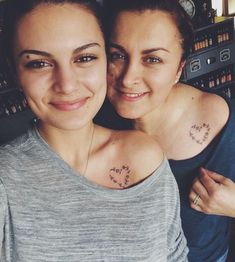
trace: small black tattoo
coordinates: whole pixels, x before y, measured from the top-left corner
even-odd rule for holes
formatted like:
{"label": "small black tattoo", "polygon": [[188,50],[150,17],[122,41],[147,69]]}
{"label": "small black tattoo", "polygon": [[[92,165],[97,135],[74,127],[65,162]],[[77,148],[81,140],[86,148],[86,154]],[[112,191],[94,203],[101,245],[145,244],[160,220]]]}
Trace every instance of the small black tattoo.
{"label": "small black tattoo", "polygon": [[193,141],[194,141],[198,144],[202,145],[208,138],[210,132],[210,128],[209,124],[202,123],[204,124],[200,125],[196,125],[191,126],[189,133],[189,134]]}
{"label": "small black tattoo", "polygon": [[111,168],[109,172],[109,176],[112,182],[117,185],[121,188],[127,188],[130,184],[130,177],[131,171],[129,167],[130,166],[124,165],[120,168],[116,168],[116,167]]}

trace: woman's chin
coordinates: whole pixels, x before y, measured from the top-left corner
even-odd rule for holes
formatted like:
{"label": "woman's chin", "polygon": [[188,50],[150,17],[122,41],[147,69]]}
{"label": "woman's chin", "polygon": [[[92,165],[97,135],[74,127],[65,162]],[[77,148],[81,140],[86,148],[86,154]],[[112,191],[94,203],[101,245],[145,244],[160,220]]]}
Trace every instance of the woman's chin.
{"label": "woman's chin", "polygon": [[122,117],[127,119],[134,120],[140,117],[141,117],[141,116],[132,110],[131,111],[127,110],[129,111],[125,110],[119,110],[117,109],[116,111],[118,115]]}

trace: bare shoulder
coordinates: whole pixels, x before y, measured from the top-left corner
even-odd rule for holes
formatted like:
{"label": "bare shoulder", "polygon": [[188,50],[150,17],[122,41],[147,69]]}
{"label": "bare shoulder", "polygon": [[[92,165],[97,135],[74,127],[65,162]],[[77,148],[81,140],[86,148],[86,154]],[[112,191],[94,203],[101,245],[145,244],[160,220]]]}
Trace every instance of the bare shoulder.
{"label": "bare shoulder", "polygon": [[156,141],[145,133],[138,131],[118,131],[119,140],[119,144],[118,149],[122,154],[122,158],[123,156],[127,162],[131,163],[131,165],[135,171],[136,177],[138,177],[138,180],[142,179],[149,175],[157,169],[161,164],[163,160],[164,156],[162,149]]}
{"label": "bare shoulder", "polygon": [[135,130],[127,131],[121,131],[120,135],[122,136],[123,141],[124,145],[128,151],[130,150],[132,151],[133,149],[139,152],[139,153],[143,158],[143,154],[146,158],[148,158],[148,154],[150,154],[149,156],[153,154],[153,156],[155,159],[159,157],[160,157],[160,162],[162,159],[162,155],[163,153],[161,148],[158,142],[148,135],[143,132]]}
{"label": "bare shoulder", "polygon": [[199,98],[199,102],[201,110],[200,110],[202,115],[208,119],[213,125],[219,131],[224,127],[228,120],[229,114],[229,107],[225,99],[218,95],[209,93],[202,93]]}
{"label": "bare shoulder", "polygon": [[96,126],[95,139],[93,145],[93,149],[90,155],[89,161],[89,165],[87,170],[86,177],[96,183],[109,188],[118,189],[124,189],[136,185],[152,174],[156,170],[160,167],[164,157],[163,152],[157,142],[147,135],[138,131],[117,131],[105,128],[100,126]]}
{"label": "bare shoulder", "polygon": [[229,115],[229,106],[224,98],[216,94],[205,92],[193,87],[188,85],[182,84],[179,94],[180,94],[180,97],[186,101],[191,101],[189,106],[193,116],[206,122],[211,124],[215,129],[219,130],[224,127],[228,119]]}

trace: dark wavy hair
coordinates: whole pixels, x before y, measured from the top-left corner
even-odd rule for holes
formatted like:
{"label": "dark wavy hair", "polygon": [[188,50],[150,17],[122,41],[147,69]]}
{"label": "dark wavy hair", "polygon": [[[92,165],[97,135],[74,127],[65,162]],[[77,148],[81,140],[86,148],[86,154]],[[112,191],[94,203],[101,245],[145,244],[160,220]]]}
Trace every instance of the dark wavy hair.
{"label": "dark wavy hair", "polygon": [[183,40],[181,44],[183,51],[182,60],[185,60],[189,55],[193,40],[193,29],[191,21],[189,17],[183,8],[179,3],[178,0],[105,0],[103,4],[104,5],[105,21],[105,29],[107,41],[108,42],[114,26],[117,17],[121,12],[126,11],[137,11],[142,12],[146,10],[158,10],[169,13],[171,15],[175,22]]}

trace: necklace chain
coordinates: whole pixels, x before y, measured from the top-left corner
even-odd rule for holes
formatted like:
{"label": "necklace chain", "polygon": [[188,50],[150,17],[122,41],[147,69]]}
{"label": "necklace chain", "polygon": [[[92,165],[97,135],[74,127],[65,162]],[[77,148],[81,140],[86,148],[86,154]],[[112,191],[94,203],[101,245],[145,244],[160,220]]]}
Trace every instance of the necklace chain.
{"label": "necklace chain", "polygon": [[95,131],[95,126],[93,123],[93,128],[91,134],[90,142],[87,153],[87,157],[84,169],[81,175],[85,177],[86,175],[86,173],[89,161],[91,150],[93,142],[94,135]]}

